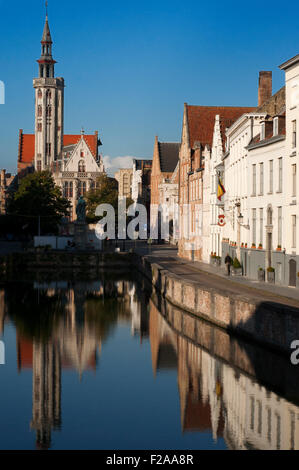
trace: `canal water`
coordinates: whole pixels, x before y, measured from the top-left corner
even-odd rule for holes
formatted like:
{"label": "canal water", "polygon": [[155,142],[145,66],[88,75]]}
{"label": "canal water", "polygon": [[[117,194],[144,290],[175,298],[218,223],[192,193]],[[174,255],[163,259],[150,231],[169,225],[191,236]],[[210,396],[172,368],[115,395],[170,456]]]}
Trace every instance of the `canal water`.
{"label": "canal water", "polygon": [[[95,280],[10,282],[0,287],[0,417],[0,449],[216,449],[299,449],[298,373],[295,366],[291,370],[287,359],[258,351],[255,346],[241,343],[221,332],[222,353],[217,354],[210,348],[181,334],[165,314],[165,305],[145,288],[144,283],[122,275],[122,279],[99,279]],[[213,328],[197,319],[197,332],[209,331],[209,338],[216,335]],[[265,378],[263,371],[270,371],[272,366],[278,375],[283,370],[283,376],[271,383],[271,372]]]}

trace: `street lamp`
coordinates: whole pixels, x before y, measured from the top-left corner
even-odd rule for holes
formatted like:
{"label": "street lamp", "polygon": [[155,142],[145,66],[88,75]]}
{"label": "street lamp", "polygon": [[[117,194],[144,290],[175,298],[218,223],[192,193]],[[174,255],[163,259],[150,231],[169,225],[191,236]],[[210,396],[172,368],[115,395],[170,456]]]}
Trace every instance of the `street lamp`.
{"label": "street lamp", "polygon": [[241,213],[241,205],[240,201],[238,201],[235,203],[235,207],[236,207],[238,212],[237,217],[237,257],[240,261],[240,237],[241,225],[243,221],[244,218],[242,214]]}

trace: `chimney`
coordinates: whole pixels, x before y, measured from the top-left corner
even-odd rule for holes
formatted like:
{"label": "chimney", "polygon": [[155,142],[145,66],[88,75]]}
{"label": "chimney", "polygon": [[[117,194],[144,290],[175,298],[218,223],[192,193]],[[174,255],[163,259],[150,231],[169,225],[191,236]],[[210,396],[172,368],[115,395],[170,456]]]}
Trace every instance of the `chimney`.
{"label": "chimney", "polygon": [[262,105],[268,100],[272,97],[272,71],[260,71],[259,76],[258,100],[258,106]]}

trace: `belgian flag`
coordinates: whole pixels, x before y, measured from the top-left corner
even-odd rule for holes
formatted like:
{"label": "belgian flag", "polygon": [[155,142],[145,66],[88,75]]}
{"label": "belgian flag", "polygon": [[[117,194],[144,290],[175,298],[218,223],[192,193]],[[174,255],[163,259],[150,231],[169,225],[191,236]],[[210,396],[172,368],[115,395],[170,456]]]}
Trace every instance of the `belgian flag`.
{"label": "belgian flag", "polygon": [[218,180],[217,197],[220,202],[222,197],[224,195],[226,191],[225,190],[220,178],[220,176]]}

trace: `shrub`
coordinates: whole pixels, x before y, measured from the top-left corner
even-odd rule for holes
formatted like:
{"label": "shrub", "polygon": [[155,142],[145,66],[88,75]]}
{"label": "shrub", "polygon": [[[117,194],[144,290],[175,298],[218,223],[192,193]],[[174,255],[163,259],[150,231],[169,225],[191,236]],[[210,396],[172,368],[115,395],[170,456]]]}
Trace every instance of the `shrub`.
{"label": "shrub", "polygon": [[275,272],[275,269],[272,267],[270,266],[267,268],[267,272]]}
{"label": "shrub", "polygon": [[233,261],[233,266],[236,270],[237,269],[241,268],[241,265],[238,259],[237,258],[236,256]]}

